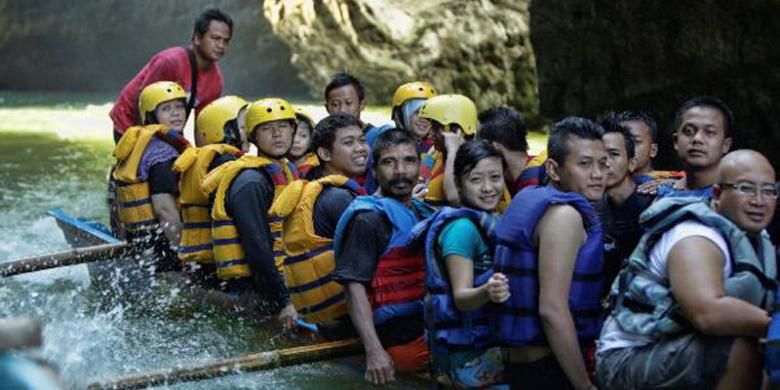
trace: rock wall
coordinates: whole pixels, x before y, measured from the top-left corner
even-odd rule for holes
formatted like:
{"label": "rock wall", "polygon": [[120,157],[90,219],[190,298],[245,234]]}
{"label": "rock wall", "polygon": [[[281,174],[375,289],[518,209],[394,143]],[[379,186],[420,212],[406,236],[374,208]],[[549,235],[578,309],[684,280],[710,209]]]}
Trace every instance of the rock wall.
{"label": "rock wall", "polygon": [[[4,59],[0,63],[0,89],[31,90],[109,91],[116,92],[141,68],[152,55],[167,47],[190,44],[194,20],[202,11],[214,5],[210,0],[123,1],[117,0],[86,1],[70,0],[44,1],[0,0],[0,50]],[[262,15],[260,2],[253,0],[222,0],[217,5],[234,19],[235,31],[228,53],[220,62],[225,78],[225,92],[254,96],[280,94],[285,96],[306,94],[306,88],[289,65],[290,52],[286,45],[271,33],[270,26]]]}
{"label": "rock wall", "polygon": [[546,0],[533,2],[531,8],[531,28],[537,63],[542,114],[550,119],[575,114],[593,115],[608,109],[642,108],[656,113],[660,117],[659,126],[663,128],[661,166],[676,167],[676,158],[671,147],[671,124],[676,106],[690,97],[703,94],[719,97],[732,107],[736,115],[736,145],[755,148],[771,156],[775,165],[780,167],[780,155],[773,150],[780,140],[780,51],[780,24],[776,21],[780,12],[780,2],[769,0],[728,1],[724,0],[661,2],[642,0]]}
{"label": "rock wall", "polygon": [[538,103],[534,57],[530,42],[528,1],[418,0],[264,0],[264,13],[275,33],[287,43],[293,52],[292,63],[300,70],[301,78],[317,96],[321,96],[325,86],[334,73],[345,68],[366,84],[369,103],[388,103],[396,87],[404,82],[417,79],[431,80],[440,92],[462,93],[475,99],[481,109],[500,104],[510,104],[520,109],[530,118],[537,118]]}

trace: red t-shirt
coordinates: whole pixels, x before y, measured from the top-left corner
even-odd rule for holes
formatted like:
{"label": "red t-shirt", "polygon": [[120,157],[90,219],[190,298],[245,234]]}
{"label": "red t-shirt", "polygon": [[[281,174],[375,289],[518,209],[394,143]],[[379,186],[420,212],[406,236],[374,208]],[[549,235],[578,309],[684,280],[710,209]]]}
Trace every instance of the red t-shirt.
{"label": "red t-shirt", "polygon": [[[171,81],[179,83],[189,94],[191,90],[191,67],[186,49],[182,47],[173,47],[164,50],[155,55],[121,91],[114,106],[109,114],[114,124],[115,131],[122,135],[129,126],[138,125],[139,116],[138,112],[138,98],[142,89],[150,84],[159,81]],[[196,113],[201,109],[221,95],[223,88],[223,80],[221,71],[216,63],[206,71],[199,69],[195,109]]]}

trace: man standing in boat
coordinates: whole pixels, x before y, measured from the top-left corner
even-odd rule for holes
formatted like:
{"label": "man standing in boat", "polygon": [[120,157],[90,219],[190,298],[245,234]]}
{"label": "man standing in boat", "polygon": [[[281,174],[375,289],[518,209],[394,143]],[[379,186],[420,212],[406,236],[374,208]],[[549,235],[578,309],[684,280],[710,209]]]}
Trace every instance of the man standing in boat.
{"label": "man standing in boat", "polygon": [[343,214],[336,228],[334,247],[337,263],[332,279],[344,284],[349,315],[362,341],[366,355],[366,380],[375,385],[381,385],[394,381],[395,372],[412,372],[426,367],[430,358],[424,335],[423,307],[425,268],[424,255],[406,248],[407,239],[414,224],[431,214],[432,209],[412,197],[412,190],[419,174],[419,157],[414,139],[406,132],[399,130],[389,130],[379,135],[372,151],[372,169],[381,190],[381,196],[362,196],[355,199]]}
{"label": "man standing in boat", "polygon": [[140,92],[144,87],[157,81],[172,81],[182,86],[187,93],[187,117],[193,108],[198,112],[204,107],[221,95],[223,87],[223,79],[221,71],[216,63],[224,56],[232,36],[233,22],[230,16],[217,9],[209,9],[202,13],[195,22],[192,38],[192,45],[188,47],[177,46],[166,49],[156,54],[122,90],[109,114],[114,126],[114,137],[117,142],[128,127],[139,124],[140,120],[137,104]]}

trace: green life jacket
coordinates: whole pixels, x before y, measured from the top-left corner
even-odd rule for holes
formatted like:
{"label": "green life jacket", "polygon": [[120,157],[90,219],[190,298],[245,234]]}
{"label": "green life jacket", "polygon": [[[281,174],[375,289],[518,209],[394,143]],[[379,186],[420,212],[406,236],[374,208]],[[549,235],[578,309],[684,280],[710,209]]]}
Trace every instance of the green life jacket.
{"label": "green life jacket", "polygon": [[725,278],[724,285],[726,295],[744,300],[769,311],[774,301],[774,292],[776,288],[776,255],[766,230],[758,236],[757,249],[753,246],[747,234],[732,222],[711,209],[706,201],[699,198],[662,198],[652,205],[640,216],[640,222],[645,232],[625,267],[612,286],[610,298],[614,308],[612,315],[623,331],[654,338],[659,338],[689,331],[691,326],[675,299],[668,280],[649,272],[649,253],[662,234],[683,221],[694,220],[718,230],[727,242],[732,262],[732,275]]}

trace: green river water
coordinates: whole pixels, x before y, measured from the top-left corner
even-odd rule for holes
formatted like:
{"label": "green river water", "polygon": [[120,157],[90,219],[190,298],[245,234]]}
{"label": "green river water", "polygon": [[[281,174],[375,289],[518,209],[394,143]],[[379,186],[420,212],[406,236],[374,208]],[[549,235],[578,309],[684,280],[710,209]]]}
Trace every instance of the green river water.
{"label": "green river water", "polygon": [[[45,325],[43,347],[26,353],[42,357],[57,367],[66,388],[83,388],[92,381],[126,374],[289,346],[291,342],[276,331],[261,327],[252,320],[202,306],[173,286],[161,286],[142,304],[109,300],[104,293],[90,287],[86,266],[78,265],[0,280],[0,316],[28,315],[42,319]],[[48,209],[61,208],[70,214],[106,222],[105,179],[113,148],[108,113],[113,94],[83,95],[0,91],[0,242],[0,261],[67,249],[68,245],[52,218],[45,215]],[[294,367],[162,387],[176,389],[270,389],[287,388],[358,389],[370,386],[363,379],[361,359]],[[381,124],[390,116],[388,107],[368,108],[364,119]],[[424,388],[424,382],[405,377],[390,388]],[[322,105],[302,102],[316,119],[325,115]],[[544,140],[531,139],[532,149],[538,150]]]}

